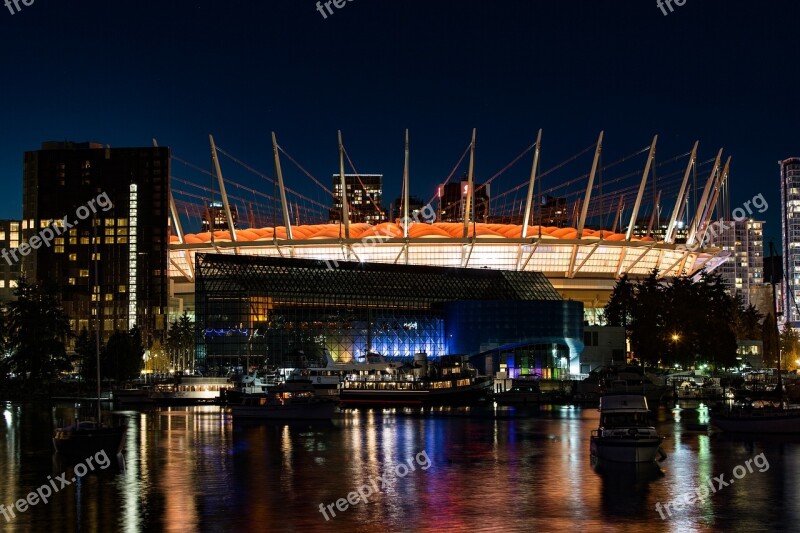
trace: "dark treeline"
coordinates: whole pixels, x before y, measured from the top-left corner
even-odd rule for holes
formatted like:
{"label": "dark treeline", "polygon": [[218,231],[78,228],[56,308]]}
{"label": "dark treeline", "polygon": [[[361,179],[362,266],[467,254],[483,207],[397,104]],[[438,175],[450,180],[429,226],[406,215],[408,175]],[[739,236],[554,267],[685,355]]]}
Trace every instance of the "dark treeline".
{"label": "dark treeline", "polygon": [[624,327],[635,357],[648,366],[673,366],[677,364],[684,368],[706,364],[713,369],[731,368],[737,365],[737,340],[762,340],[765,327],[776,331],[771,314],[772,326],[754,306],[744,306],[741,298],[731,296],[726,292],[720,274],[702,272],[697,281],[685,276],[662,280],[658,279],[658,271],[652,271],[649,276],[634,283],[625,274],[618,280],[604,313],[606,325]]}

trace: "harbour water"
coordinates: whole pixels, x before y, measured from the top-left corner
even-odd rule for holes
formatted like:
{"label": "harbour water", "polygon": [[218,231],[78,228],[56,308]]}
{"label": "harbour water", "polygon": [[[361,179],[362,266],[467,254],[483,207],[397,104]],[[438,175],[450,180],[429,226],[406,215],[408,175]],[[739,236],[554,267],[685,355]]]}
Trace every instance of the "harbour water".
{"label": "harbour water", "polygon": [[[749,531],[791,531],[800,521],[800,437],[731,436],[707,431],[708,411],[695,403],[679,408],[662,406],[656,411],[658,432],[667,437],[662,447],[669,457],[655,468],[626,469],[593,467],[589,455],[589,435],[599,422],[596,408],[550,407],[528,410],[438,409],[424,413],[389,410],[350,410],[329,425],[241,424],[217,406],[114,412],[128,427],[123,455],[81,477],[53,453],[51,438],[55,422],[74,416],[74,404],[4,404],[0,430],[0,502],[7,507],[63,473],[68,485],[9,520],[0,515],[3,531],[177,531],[354,531],[486,531],[617,531],[632,532]],[[721,475],[726,486],[712,480],[715,488],[702,500],[663,512],[663,506]],[[368,488],[367,504],[352,495]]]}

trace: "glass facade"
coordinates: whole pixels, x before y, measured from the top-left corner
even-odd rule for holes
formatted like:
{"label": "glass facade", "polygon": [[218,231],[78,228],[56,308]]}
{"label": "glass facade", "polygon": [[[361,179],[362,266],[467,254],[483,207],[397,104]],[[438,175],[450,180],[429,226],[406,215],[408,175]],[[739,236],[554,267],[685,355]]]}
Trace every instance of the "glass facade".
{"label": "glass facade", "polygon": [[[418,351],[435,358],[455,351],[445,332],[450,328],[446,304],[466,300],[499,300],[512,310],[517,304],[549,303],[558,306],[568,303],[576,307],[579,325],[583,307],[578,302],[565,302],[542,273],[343,262],[333,269],[324,261],[219,254],[196,254],[196,315],[198,328],[197,363],[208,373],[225,373],[246,363],[293,366],[322,363],[324,348],[338,361],[358,360],[371,350],[389,357],[411,358]],[[557,332],[562,318],[539,313],[541,322],[551,321]],[[531,321],[537,318],[516,311],[513,315],[517,321]]]}
{"label": "glass facade", "polygon": [[798,289],[800,289],[800,158],[790,158],[781,163],[781,182],[782,236],[785,288],[783,306],[785,313],[783,320],[790,322],[793,327],[800,327],[800,311],[798,311]]}
{"label": "glass facade", "polygon": [[[446,335],[451,353],[483,354],[493,354],[492,366],[495,372],[505,363],[512,378],[528,374],[538,374],[545,377],[558,377],[559,371],[577,373],[579,369],[579,356],[583,349],[583,305],[579,302],[563,300],[557,301],[507,301],[492,299],[448,302],[444,305],[446,320]],[[485,361],[475,361],[477,367],[487,373],[492,372]]]}

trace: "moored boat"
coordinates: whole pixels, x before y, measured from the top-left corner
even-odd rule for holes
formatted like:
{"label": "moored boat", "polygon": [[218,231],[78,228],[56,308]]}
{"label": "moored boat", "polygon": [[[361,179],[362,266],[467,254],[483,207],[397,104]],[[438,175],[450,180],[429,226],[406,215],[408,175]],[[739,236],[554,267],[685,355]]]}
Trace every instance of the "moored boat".
{"label": "moored boat", "polygon": [[490,392],[492,384],[491,378],[479,375],[466,359],[458,356],[444,356],[430,366],[424,353],[415,355],[415,363],[413,368],[400,368],[394,367],[377,373],[361,374],[348,374],[343,382],[340,397],[344,405],[403,405],[407,406],[432,405],[463,405],[473,403],[484,397]]}
{"label": "moored boat", "polygon": [[125,427],[114,427],[92,421],[77,421],[71,425],[55,429],[53,440],[56,451],[71,457],[88,456],[103,451],[110,455],[114,455],[121,452],[123,447],[123,437],[125,433]]}
{"label": "moored boat", "polygon": [[190,405],[204,403],[215,403],[219,401],[221,391],[232,388],[233,384],[225,377],[187,377],[177,376],[174,383],[160,383],[155,386],[150,398],[158,405]]}
{"label": "moored boat", "polygon": [[651,421],[651,416],[645,396],[633,394],[607,394],[600,398],[600,421],[598,429],[593,431],[590,440],[590,451],[592,456],[602,461],[626,463],[643,463],[655,461],[657,456],[666,457],[660,446],[662,441]]}
{"label": "moored boat", "polygon": [[245,396],[241,404],[232,406],[232,414],[234,419],[252,419],[294,421],[318,421],[331,420],[336,410],[337,403],[334,399],[317,396],[312,385],[308,383],[293,382],[281,384],[270,388],[266,394]]}
{"label": "moored boat", "polygon": [[779,402],[772,402],[756,401],[746,405],[737,405],[732,408],[711,415],[711,421],[713,425],[724,431],[729,432],[775,434],[800,434],[800,406],[789,407]]}
{"label": "moored boat", "polygon": [[499,405],[538,405],[542,400],[542,393],[537,383],[531,382],[532,383],[515,385],[509,390],[493,394],[492,399]]}
{"label": "moored boat", "polygon": [[[777,371],[775,387],[770,391],[762,391],[752,390],[746,391],[756,398],[749,396],[730,405],[721,411],[711,415],[711,423],[723,431],[730,432],[770,434],[800,434],[800,406],[791,406],[787,404],[781,372]],[[780,369],[781,356],[779,352],[778,359]]]}
{"label": "moored boat", "polygon": [[229,405],[235,405],[240,404],[245,397],[252,395],[262,395],[268,392],[270,388],[277,384],[275,376],[268,376],[264,378],[260,378],[255,373],[251,375],[245,375],[230,388],[223,388],[220,392],[220,399],[221,403]]}
{"label": "moored boat", "polygon": [[140,388],[118,389],[114,394],[114,401],[120,405],[152,404],[153,402],[151,397],[152,389],[150,386],[144,386]]}
{"label": "moored boat", "polygon": [[621,365],[612,366],[599,367],[591,372],[587,378],[577,383],[576,392],[581,398],[595,396],[601,396],[607,393],[616,393],[639,394],[645,396],[650,404],[655,404],[659,403],[667,390],[666,382],[663,378],[647,371],[643,367],[629,365],[625,366]]}

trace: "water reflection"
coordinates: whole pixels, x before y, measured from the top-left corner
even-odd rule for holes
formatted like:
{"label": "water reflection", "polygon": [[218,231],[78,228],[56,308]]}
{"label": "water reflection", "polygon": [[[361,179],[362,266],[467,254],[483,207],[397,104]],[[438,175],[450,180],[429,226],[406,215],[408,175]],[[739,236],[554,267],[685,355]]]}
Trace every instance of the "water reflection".
{"label": "water reflection", "polygon": [[[443,529],[485,531],[624,530],[628,531],[777,530],[792,528],[800,518],[800,491],[795,481],[800,475],[800,438],[725,435],[708,430],[704,406],[663,407],[655,414],[668,459],[658,466],[609,468],[589,461],[589,434],[598,425],[598,410],[566,407],[521,410],[493,408],[417,410],[377,409],[349,410],[329,425],[239,423],[217,407],[180,408],[116,412],[113,416],[127,425],[124,459],[117,467],[91,473],[53,496],[47,504],[21,514],[4,526],[10,531],[332,531],[438,531]],[[54,421],[74,415],[75,405],[3,404],[0,422],[0,502],[15,502],[59,472],[74,476],[74,467],[57,461],[50,441]],[[733,469],[761,452],[769,461],[769,470],[750,473],[702,501],[681,508],[663,521],[656,510],[656,504],[670,502],[721,473],[730,478]],[[330,505],[378,478],[385,478],[367,503],[355,503],[326,522],[318,505]],[[397,465],[411,461],[423,450],[431,462],[427,471],[418,467],[399,477]]]}

